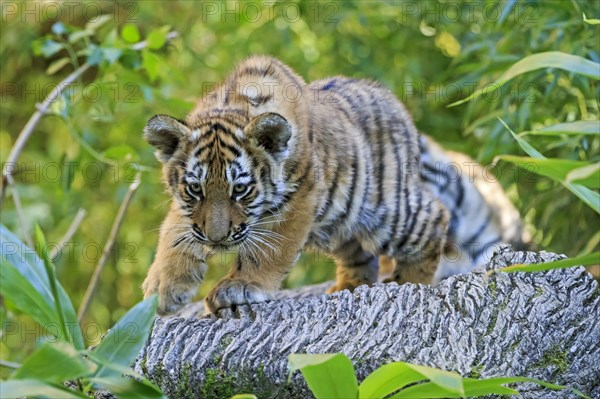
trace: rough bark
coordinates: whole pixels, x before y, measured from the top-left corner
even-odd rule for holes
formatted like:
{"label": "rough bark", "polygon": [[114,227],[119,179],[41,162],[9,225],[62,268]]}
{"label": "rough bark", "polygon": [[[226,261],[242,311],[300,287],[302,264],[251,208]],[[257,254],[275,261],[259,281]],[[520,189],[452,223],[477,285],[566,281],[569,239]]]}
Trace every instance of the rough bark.
{"label": "rough bark", "polygon": [[[157,318],[151,337],[135,365],[136,370],[146,375],[172,397],[227,398],[235,393],[252,392],[260,398],[312,398],[299,372],[287,383],[287,356],[291,353],[322,353],[343,352],[351,358],[356,368],[359,381],[379,366],[392,361],[404,361],[456,371],[465,376],[527,376],[574,387],[593,397],[600,398],[600,293],[597,282],[581,267],[538,273],[494,273],[488,276],[483,270],[447,279],[436,286],[391,283],[359,288],[353,293],[345,291],[330,295],[321,295],[328,284],[317,285],[294,291],[282,291],[275,301],[221,311],[218,316],[198,318],[202,311],[202,304],[194,304],[181,311],[182,317]],[[502,247],[489,263],[488,270],[516,263],[539,263],[564,258],[550,253],[515,252]],[[545,390],[534,384],[519,384],[523,398],[570,398],[573,394]]]}

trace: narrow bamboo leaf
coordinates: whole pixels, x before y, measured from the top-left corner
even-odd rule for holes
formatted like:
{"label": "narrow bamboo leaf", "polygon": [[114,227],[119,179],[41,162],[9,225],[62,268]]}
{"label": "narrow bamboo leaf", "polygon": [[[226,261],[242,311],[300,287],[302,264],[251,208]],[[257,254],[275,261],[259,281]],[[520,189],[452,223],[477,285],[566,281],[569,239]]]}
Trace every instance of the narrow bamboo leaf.
{"label": "narrow bamboo leaf", "polygon": [[[597,193],[586,187],[577,184],[561,181],[561,184],[579,198],[587,205],[592,208],[595,212],[600,214],[600,194]],[[525,140],[514,132],[501,118],[498,118],[500,122],[504,125],[525,152],[533,158],[545,159],[545,157]]]}
{"label": "narrow bamboo leaf", "polygon": [[600,19],[588,19],[585,14],[584,12],[583,14],[583,21],[588,24],[593,25],[595,25],[600,24]]}
{"label": "narrow bamboo leaf", "polygon": [[358,386],[353,366],[349,358],[343,354],[340,353],[336,354],[292,354],[288,356],[290,375],[296,370],[300,370],[310,389],[317,399],[332,398],[345,398],[352,399],[358,397]]}
{"label": "narrow bamboo leaf", "polygon": [[542,129],[524,132],[529,135],[560,135],[564,134],[575,135],[596,135],[600,134],[600,121],[575,121],[577,122],[563,123],[549,126]]}
{"label": "narrow bamboo leaf", "polygon": [[66,57],[63,57],[51,63],[46,70],[47,75],[52,75],[57,72],[61,70],[62,68],[70,63],[70,59]]}
{"label": "narrow bamboo leaf", "polygon": [[[107,334],[94,351],[96,355],[112,363],[123,366],[130,366],[136,358],[147,339],[154,321],[157,304],[157,297],[154,295],[140,302],[127,312]],[[107,367],[101,366],[95,375],[98,378],[117,375],[119,374]]]}
{"label": "narrow bamboo leaf", "polygon": [[256,395],[252,394],[238,394],[233,396],[229,399],[258,399]]}
{"label": "narrow bamboo leaf", "polygon": [[[508,155],[498,155],[495,160],[499,159],[513,163],[534,173],[548,177],[559,182],[565,181],[570,172],[591,166],[598,166],[595,164],[590,165],[590,164],[586,162],[562,159],[543,158],[545,159]],[[587,183],[587,178],[583,176],[585,178]]]}
{"label": "narrow bamboo leaf", "polygon": [[593,164],[589,164],[576,169],[572,170],[567,174],[565,178],[566,182],[571,183],[576,183],[584,186],[590,188],[595,189],[600,188],[600,162],[598,162]]}
{"label": "narrow bamboo leaf", "polygon": [[525,73],[544,68],[556,68],[575,73],[581,74],[592,79],[600,80],[600,64],[594,62],[581,57],[561,52],[553,51],[551,52],[544,52],[528,56],[514,64],[499,77],[495,83],[485,88],[477,90],[467,97],[449,105],[449,107],[455,106],[466,102],[485,94],[493,92],[515,77]]}
{"label": "narrow bamboo leaf", "polygon": [[89,397],[79,392],[74,391],[62,386],[54,385],[41,381],[33,379],[26,379],[22,380],[12,380],[2,381],[1,393],[3,398],[36,397],[70,399],[71,398],[89,398]]}
{"label": "narrow bamboo leaf", "polygon": [[73,379],[87,376],[94,372],[96,368],[95,364],[85,359],[81,353],[72,344],[66,343],[59,342],[55,343],[46,343],[41,346],[29,356],[25,360],[20,368],[16,370],[10,379],[33,379],[59,384],[65,381]]}
{"label": "narrow bamboo leaf", "polygon": [[534,272],[565,268],[576,266],[585,266],[600,265],[600,252],[596,252],[573,258],[538,264],[518,264],[499,269],[499,271],[510,273],[511,272]]}
{"label": "narrow bamboo leaf", "polygon": [[363,380],[359,387],[359,398],[382,398],[414,382],[422,381],[424,378],[422,374],[414,370],[404,363],[400,362],[395,362],[380,367],[373,372]]}

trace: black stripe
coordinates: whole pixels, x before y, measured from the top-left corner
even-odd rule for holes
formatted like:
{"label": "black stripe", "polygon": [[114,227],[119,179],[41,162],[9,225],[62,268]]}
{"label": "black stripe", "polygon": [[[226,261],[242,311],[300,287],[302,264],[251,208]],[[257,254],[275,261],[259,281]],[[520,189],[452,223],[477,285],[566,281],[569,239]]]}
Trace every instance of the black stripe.
{"label": "black stripe", "polygon": [[321,212],[317,216],[317,222],[322,222],[323,218],[328,212],[333,200],[334,195],[337,190],[340,170],[341,169],[339,164],[336,164],[336,167],[333,180],[332,181],[328,191],[328,196],[326,200],[325,204]]}
{"label": "black stripe", "polygon": [[353,160],[351,166],[353,172],[352,175],[352,182],[350,188],[349,194],[344,205],[344,210],[341,215],[337,218],[340,224],[350,215],[354,204],[354,194],[359,176],[358,175],[358,160],[357,153],[355,145],[353,145],[352,150]]}
{"label": "black stripe", "polygon": [[[413,212],[407,212],[406,217],[412,216],[408,228],[405,228],[403,232],[403,236],[397,246],[398,248],[402,248],[405,244],[413,229],[417,219],[422,207],[422,193],[420,189],[416,192],[418,196],[417,199],[417,209]],[[408,204],[408,193],[405,187],[405,193],[406,201]]]}
{"label": "black stripe", "polygon": [[477,239],[489,224],[490,221],[492,216],[491,212],[488,211],[488,213],[484,221],[478,228],[475,232],[475,233],[471,235],[468,239],[463,242],[468,243],[466,244],[472,243]]}

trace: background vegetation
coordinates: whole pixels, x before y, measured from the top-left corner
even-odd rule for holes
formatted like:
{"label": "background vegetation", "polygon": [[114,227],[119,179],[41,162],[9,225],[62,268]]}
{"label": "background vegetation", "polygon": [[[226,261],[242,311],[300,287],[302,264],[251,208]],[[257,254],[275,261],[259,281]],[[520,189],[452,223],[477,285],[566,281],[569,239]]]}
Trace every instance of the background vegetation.
{"label": "background vegetation", "polygon": [[[37,222],[50,242],[60,242],[80,207],[88,212],[75,235],[55,259],[58,277],[76,306],[80,304],[116,214],[135,174],[132,164],[141,165],[141,183],[131,203],[86,318],[85,337],[92,343],[142,297],[139,287],[154,256],[158,226],[164,216],[168,199],[161,184],[158,163],[140,133],[147,119],[158,112],[183,117],[203,93],[226,76],[234,64],[250,54],[272,54],[293,67],[308,81],[336,74],[379,79],[406,103],[419,129],[435,137],[447,147],[466,153],[487,165],[499,154],[522,154],[518,145],[498,117],[517,133],[563,122],[598,119],[598,81],[562,71],[542,69],[514,79],[500,90],[456,107],[446,107],[497,77],[524,56],[546,51],[562,51],[600,63],[600,26],[583,22],[583,13],[590,18],[600,16],[599,2],[571,1],[515,2],[398,1],[278,2],[94,2],[58,7],[59,13],[41,3],[2,3],[0,138],[0,161],[4,162],[20,130],[50,90],[87,59],[97,61],[39,124],[19,160],[14,178],[25,216],[25,225],[19,224],[10,189],[2,207],[2,224],[22,238],[31,237]],[[558,183],[502,162],[493,169],[528,222],[537,247],[574,256],[598,250],[600,217]],[[598,136],[534,137],[535,146],[548,157],[588,161],[600,160]],[[3,334],[1,356],[16,361],[26,355],[44,332],[6,303],[1,307],[1,322],[19,322],[19,334]],[[333,264],[321,255],[305,255],[285,283],[292,287],[333,277]],[[229,266],[230,257],[216,257],[198,296],[204,295]],[[143,51],[131,50],[132,44],[147,39],[151,45]],[[165,34],[171,30],[179,35],[164,45]]]}

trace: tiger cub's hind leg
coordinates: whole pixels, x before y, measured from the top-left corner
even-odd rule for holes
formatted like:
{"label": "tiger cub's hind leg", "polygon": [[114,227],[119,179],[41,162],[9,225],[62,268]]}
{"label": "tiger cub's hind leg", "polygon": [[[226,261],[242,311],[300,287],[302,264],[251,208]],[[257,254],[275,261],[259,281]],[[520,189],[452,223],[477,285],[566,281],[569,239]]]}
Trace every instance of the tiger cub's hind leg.
{"label": "tiger cub's hind leg", "polygon": [[421,210],[412,215],[411,229],[405,233],[407,237],[401,238],[396,248],[391,255],[395,262],[395,268],[390,277],[383,282],[395,281],[401,284],[406,282],[430,284],[433,282],[434,276],[440,262],[446,238],[449,219],[449,213],[440,201],[433,199],[423,199],[427,203],[418,209]]}
{"label": "tiger cub's hind leg", "polygon": [[345,243],[335,250],[332,254],[336,260],[336,283],[326,291],[330,293],[346,289],[352,291],[357,287],[364,284],[371,285],[377,281],[378,270],[379,264],[377,256],[364,250],[357,240],[352,240]]}

